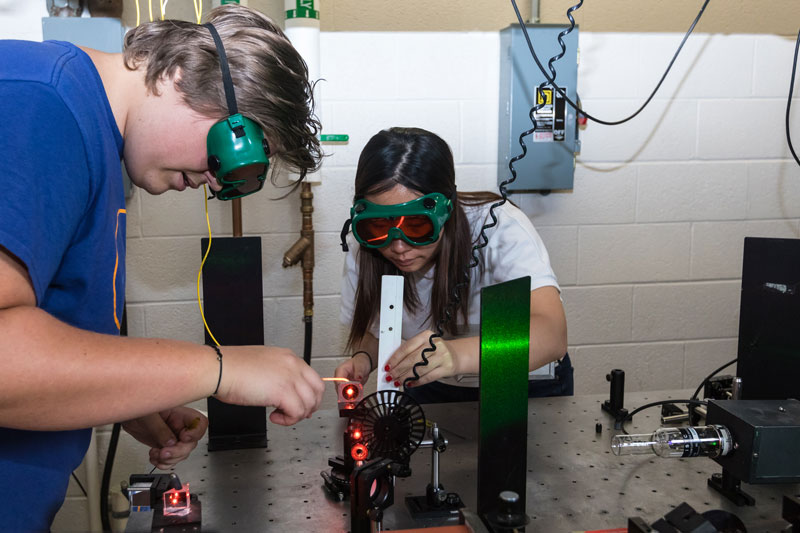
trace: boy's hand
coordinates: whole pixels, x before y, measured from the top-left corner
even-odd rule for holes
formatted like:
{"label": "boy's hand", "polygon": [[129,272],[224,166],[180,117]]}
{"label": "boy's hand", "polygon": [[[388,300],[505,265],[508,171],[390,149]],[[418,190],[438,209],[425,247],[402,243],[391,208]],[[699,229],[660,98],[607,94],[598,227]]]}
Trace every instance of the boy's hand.
{"label": "boy's hand", "polygon": [[122,423],[122,427],[141,443],[151,446],[150,453],[150,463],[160,469],[165,470],[170,468],[179,462],[187,458],[204,434],[208,426],[208,420],[205,415],[196,410],[186,407],[178,407]]}
{"label": "boy's hand", "polygon": [[292,425],[305,418],[309,418],[319,407],[325,387],[321,378],[312,368],[290,350],[282,348],[258,346],[223,346],[223,373],[217,398],[227,403],[273,407],[275,408],[268,418],[274,423],[284,425]]}

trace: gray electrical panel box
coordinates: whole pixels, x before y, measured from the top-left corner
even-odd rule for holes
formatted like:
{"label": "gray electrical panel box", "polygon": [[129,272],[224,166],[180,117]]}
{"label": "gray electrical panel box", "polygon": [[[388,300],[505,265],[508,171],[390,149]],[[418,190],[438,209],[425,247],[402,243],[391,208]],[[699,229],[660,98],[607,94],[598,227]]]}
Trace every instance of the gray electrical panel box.
{"label": "gray electrical panel box", "polygon": [[[528,151],[523,159],[514,163],[518,178],[507,187],[511,191],[547,191],[573,188],[575,156],[580,150],[577,125],[577,114],[559,93],[549,86],[539,94],[537,87],[547,80],[533,60],[520,25],[513,25],[500,31],[500,84],[499,107],[498,183],[510,179],[509,161],[523,152],[518,140],[521,133],[534,128],[529,113],[536,100],[545,105],[535,115],[538,130],[524,138]],[[578,32],[577,25],[570,33],[562,38],[566,46],[565,56],[553,63],[556,72],[555,84],[565,90],[570,100],[576,103]],[[549,58],[562,52],[557,36],[569,26],[543,24],[531,24],[526,27],[540,62],[547,70]]]}

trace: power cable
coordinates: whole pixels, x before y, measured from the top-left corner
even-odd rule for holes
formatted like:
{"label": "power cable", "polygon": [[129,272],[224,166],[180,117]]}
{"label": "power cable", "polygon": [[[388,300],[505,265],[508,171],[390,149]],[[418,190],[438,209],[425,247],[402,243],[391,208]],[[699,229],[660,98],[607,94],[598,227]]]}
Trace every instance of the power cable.
{"label": "power cable", "polygon": [[681,403],[689,405],[708,405],[706,401],[693,399],[681,399],[677,400],[663,400],[649,403],[635,409],[626,415],[621,419],[615,422],[615,429],[621,429],[623,433],[627,434],[627,430],[624,427],[625,422],[632,420],[634,415],[646,409],[662,405],[676,403]]}
{"label": "power cable", "polygon": [[[442,337],[444,333],[443,328],[451,319],[461,302],[461,291],[465,289],[469,290],[470,276],[470,271],[480,264],[478,252],[488,244],[487,230],[497,225],[498,219],[493,210],[503,205],[508,201],[508,192],[507,187],[516,180],[517,176],[514,164],[524,158],[527,153],[527,147],[523,138],[534,132],[537,127],[535,113],[545,105],[541,104],[536,103],[529,111],[529,117],[534,127],[520,134],[518,141],[522,149],[522,153],[510,159],[508,166],[512,176],[500,183],[498,187],[501,199],[490,206],[488,216],[492,220],[482,225],[475,245],[472,249],[472,262],[462,271],[461,280],[456,283],[451,294],[450,300],[444,310],[444,317],[439,318],[434,331],[428,339],[429,346],[423,349],[421,353],[421,360],[412,366],[412,377],[407,377],[403,382],[403,388],[407,387],[409,383],[420,379],[418,368],[429,364],[427,356],[437,350],[434,340]],[[584,3],[581,1],[567,10],[567,16],[571,22],[571,26],[558,34],[558,40],[562,50],[549,59],[548,66],[552,73],[552,78],[548,77],[548,81],[554,82],[556,74],[553,64],[565,55],[566,47],[563,41],[563,37],[569,34],[576,27],[572,12],[576,10]],[[545,81],[539,86],[540,91],[547,85]]]}
{"label": "power cable", "polygon": [[730,366],[738,361],[738,357],[723,365],[715,370],[704,379],[700,384],[691,397],[692,400],[695,400],[698,396],[700,392],[708,381],[717,374],[729,366]]}
{"label": "power cable", "polygon": [[561,94],[569,105],[579,113],[591,120],[598,123],[611,126],[621,124],[630,120],[639,114],[650,102],[662,84],[673,65],[685,43],[699,21],[707,6],[710,0],[706,0],[683,39],[664,73],[655,88],[647,99],[638,110],[628,117],[615,121],[606,121],[593,116],[581,108],[567,96],[566,91],[556,84],[554,78],[548,74],[539,59],[535,51],[528,33],[527,28],[523,20],[515,0],[511,0],[512,5],[524,35],[527,44],[533,58],[540,70],[551,86]]}
{"label": "power cable", "polygon": [[85,497],[88,497],[88,494],[86,490],[73,470],[72,475],[72,476],[78,485]]}
{"label": "power cable", "polygon": [[800,160],[797,155],[792,144],[790,130],[790,124],[789,124],[791,104],[793,93],[793,88],[795,80],[795,76],[797,67],[798,53],[798,48],[800,48],[800,32],[799,30],[795,48],[793,63],[786,110],[785,124],[786,130],[787,142],[794,160],[800,165]]}

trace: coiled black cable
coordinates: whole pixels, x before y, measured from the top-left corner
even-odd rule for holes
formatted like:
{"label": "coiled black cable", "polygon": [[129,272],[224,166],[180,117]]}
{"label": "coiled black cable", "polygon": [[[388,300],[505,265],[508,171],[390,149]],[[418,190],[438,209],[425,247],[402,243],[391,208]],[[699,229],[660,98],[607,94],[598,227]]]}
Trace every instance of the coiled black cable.
{"label": "coiled black cable", "polygon": [[798,48],[800,48],[800,32],[799,30],[795,48],[793,63],[786,110],[785,124],[787,140],[791,153],[796,162],[800,165],[800,161],[793,147],[791,139],[789,119],[790,121],[790,112],[793,93],[793,88],[795,80],[795,75],[797,67],[798,53]]}
{"label": "coiled black cable", "polygon": [[[448,323],[461,301],[461,291],[469,287],[471,270],[480,264],[478,251],[488,245],[488,237],[485,231],[497,225],[498,220],[494,210],[506,203],[508,194],[507,187],[516,180],[517,176],[514,164],[525,157],[527,153],[527,147],[523,138],[537,131],[537,123],[535,117],[536,112],[544,106],[544,102],[534,104],[529,113],[529,117],[532,123],[532,128],[521,133],[518,139],[522,153],[510,159],[508,166],[511,174],[510,178],[503,181],[498,185],[501,199],[490,206],[488,215],[491,220],[483,225],[478,235],[477,242],[472,249],[472,261],[465,269],[462,274],[461,279],[454,287],[450,300],[445,308],[444,317],[439,318],[434,331],[428,339],[429,347],[424,348],[421,353],[421,360],[412,366],[413,377],[408,377],[402,382],[405,389],[409,383],[420,379],[418,368],[429,364],[428,355],[437,350],[434,340],[443,336],[443,327]],[[561,51],[550,58],[547,64],[553,76],[540,84],[537,92],[541,92],[556,79],[556,72],[553,65],[565,55],[566,47],[563,38],[574,30],[575,22],[572,13],[583,5],[583,0],[567,10],[567,16],[571,23],[569,27],[558,34],[558,40]]]}
{"label": "coiled black cable", "polygon": [[565,99],[568,104],[574,109],[589,119],[601,124],[608,125],[618,125],[630,120],[639,114],[650,102],[662,84],[677,58],[685,43],[699,21],[707,6],[710,0],[706,0],[683,39],[664,73],[656,86],[650,95],[640,108],[631,115],[623,119],[615,121],[606,121],[593,116],[584,110],[577,104],[568,97],[565,90],[557,85],[554,80],[546,71],[539,59],[534,49],[525,24],[520,13],[515,0],[511,0],[511,2],[520,25],[527,44],[533,58],[540,70],[547,80]]}

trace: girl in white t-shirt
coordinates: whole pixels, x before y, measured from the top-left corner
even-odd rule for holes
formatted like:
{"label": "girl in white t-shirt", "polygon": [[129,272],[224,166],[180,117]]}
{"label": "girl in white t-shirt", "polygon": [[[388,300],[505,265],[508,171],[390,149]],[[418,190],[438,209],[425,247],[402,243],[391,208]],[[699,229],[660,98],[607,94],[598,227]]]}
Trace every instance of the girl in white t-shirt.
{"label": "girl in white t-shirt", "polygon": [[[351,327],[347,346],[355,354],[336,369],[336,376],[365,382],[377,363],[381,275],[389,274],[405,276],[403,342],[386,364],[387,377],[422,402],[477,400],[476,380],[463,379],[479,370],[479,300],[482,287],[526,276],[531,276],[531,336],[529,366],[531,371],[560,358],[555,380],[530,382],[530,396],[572,394],[572,369],[566,355],[566,322],[558,285],[543,243],[527,216],[509,202],[494,209],[499,224],[486,232],[489,244],[480,250],[480,265],[471,269],[473,246],[483,225],[488,219],[489,207],[501,198],[490,192],[456,193],[453,157],[448,145],[434,133],[415,128],[391,128],[374,135],[360,154],[355,181],[355,204],[342,235],[344,248],[348,249],[342,285],[341,321]],[[421,354],[456,291],[460,294],[460,304],[451,309],[451,319],[442,325],[446,337],[434,339],[436,350],[426,354],[429,364],[417,367],[418,380],[413,380],[412,366],[422,360]],[[353,234],[346,238],[351,222]]]}

